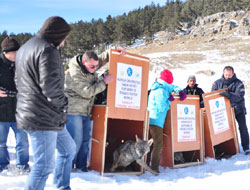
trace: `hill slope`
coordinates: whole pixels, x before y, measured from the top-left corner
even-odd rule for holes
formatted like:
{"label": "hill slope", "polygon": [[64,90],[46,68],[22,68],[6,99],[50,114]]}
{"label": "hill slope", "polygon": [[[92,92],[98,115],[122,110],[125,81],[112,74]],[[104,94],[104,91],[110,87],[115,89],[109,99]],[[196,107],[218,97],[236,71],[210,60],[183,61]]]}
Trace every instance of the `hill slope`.
{"label": "hill slope", "polygon": [[[249,78],[250,64],[249,49],[250,36],[239,33],[239,26],[232,29],[215,33],[210,32],[217,22],[196,26],[191,26],[189,35],[172,36],[165,32],[159,32],[153,43],[130,49],[128,51],[142,54],[151,58],[151,72],[149,78],[151,83],[163,68],[170,68],[174,75],[174,83],[182,87],[186,86],[186,80],[189,74],[195,74],[199,84],[206,92],[210,91],[212,82],[221,76],[223,67],[228,64],[234,66],[237,76],[244,81],[247,89],[245,98],[248,112],[250,112],[250,76]],[[244,155],[241,147],[241,153],[236,155],[229,159],[216,160],[211,158],[206,158],[204,164],[196,166],[176,169],[166,168],[160,167],[160,175],[156,177],[147,172],[141,176],[127,175],[116,175],[108,177],[100,176],[98,172],[92,171],[85,173],[72,173],[71,178],[71,185],[72,189],[77,190],[87,189],[100,190],[117,189],[121,190],[134,189],[142,189],[146,190],[159,189],[177,190],[184,189],[200,190],[223,189],[234,189],[242,187],[246,189],[249,185],[250,165],[250,156]],[[15,176],[10,172],[0,173],[0,190],[20,190],[24,187],[27,176]],[[14,168],[15,162],[15,140],[14,135],[11,131],[8,141],[11,163],[10,170]],[[50,174],[45,190],[53,190],[57,189],[53,185],[53,174]],[[205,27],[208,32],[204,34],[196,32],[202,27]],[[247,114],[247,125],[250,130],[250,118]],[[239,23],[241,17],[232,17]],[[31,165],[33,164],[32,151],[31,153]],[[169,35],[173,40],[169,41]]]}
{"label": "hill slope", "polygon": [[[191,26],[183,28],[184,32],[180,32],[176,35],[163,31],[157,33],[153,42],[147,44],[143,43],[127,50],[130,52],[141,54],[151,57],[151,69],[157,76],[162,68],[174,69],[183,68],[183,65],[188,66],[185,64],[194,65],[199,63],[206,64],[218,64],[218,66],[213,69],[208,67],[195,67],[193,74],[200,74],[202,73],[208,76],[212,76],[216,73],[222,73],[223,65],[230,65],[234,67],[241,65],[241,71],[236,69],[236,73],[240,72],[239,79],[245,76],[249,78],[250,74],[250,11],[239,11],[235,12],[225,12],[219,13],[202,18],[198,18]],[[250,82],[245,80],[245,85],[248,93],[250,93]]]}

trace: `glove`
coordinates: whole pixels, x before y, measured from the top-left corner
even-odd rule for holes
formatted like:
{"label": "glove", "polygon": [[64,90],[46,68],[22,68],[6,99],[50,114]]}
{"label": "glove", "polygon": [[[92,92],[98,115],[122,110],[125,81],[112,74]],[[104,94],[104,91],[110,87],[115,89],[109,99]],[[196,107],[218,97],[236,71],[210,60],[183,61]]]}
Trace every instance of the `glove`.
{"label": "glove", "polygon": [[173,95],[171,93],[168,99],[171,101],[174,101],[175,99]]}
{"label": "glove", "polygon": [[220,92],[220,94],[221,95],[229,99],[230,97],[230,93],[227,91],[224,91]]}
{"label": "glove", "polygon": [[185,92],[183,90],[179,92],[180,99],[181,101],[185,100],[187,96]]}

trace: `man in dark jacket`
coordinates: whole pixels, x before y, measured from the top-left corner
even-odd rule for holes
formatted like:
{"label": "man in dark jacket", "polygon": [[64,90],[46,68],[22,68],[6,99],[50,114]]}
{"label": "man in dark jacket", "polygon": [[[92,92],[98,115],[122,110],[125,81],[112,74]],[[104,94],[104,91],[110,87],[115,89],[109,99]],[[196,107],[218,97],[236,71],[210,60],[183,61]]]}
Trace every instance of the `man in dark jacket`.
{"label": "man in dark jacket", "polygon": [[221,89],[226,88],[227,90],[220,93],[223,96],[229,99],[231,105],[234,109],[235,115],[239,128],[241,139],[241,144],[246,155],[250,153],[249,148],[249,137],[248,128],[247,128],[245,115],[246,115],[245,101],[244,97],[245,93],[244,83],[243,85],[242,81],[237,78],[235,73],[233,67],[229,66],[226,66],[223,71],[223,76],[219,79],[215,81],[212,87],[212,91],[218,90]]}
{"label": "man in dark jacket", "polygon": [[199,95],[200,101],[200,107],[203,108],[204,106],[204,104],[202,94],[205,92],[200,88],[199,88],[197,83],[196,82],[196,77],[194,75],[190,75],[188,78],[187,83],[189,84],[182,90],[188,95]]}
{"label": "man in dark jacket", "polygon": [[[72,162],[75,152],[75,143],[65,128],[64,125],[67,119],[67,99],[64,94],[64,70],[60,56],[59,48],[63,47],[66,38],[70,31],[70,27],[63,18],[54,16],[47,19],[37,35],[26,42],[19,50],[17,54],[16,67],[16,82],[18,91],[16,117],[18,127],[27,131],[30,137],[33,151],[34,164],[28,178],[25,189],[28,190],[37,190],[44,189],[48,177],[55,167],[54,178],[54,183],[58,189],[70,189],[70,175]],[[57,147],[57,159],[54,167],[55,157],[55,150]]]}
{"label": "man in dark jacket", "polygon": [[10,126],[15,134],[16,142],[16,165],[18,174],[29,172],[29,167],[28,163],[29,159],[29,146],[28,141],[27,134],[22,130],[17,129],[15,118],[16,104],[16,92],[17,92],[14,80],[16,55],[17,51],[20,46],[18,42],[13,38],[11,37],[7,37],[2,41],[1,46],[2,52],[0,56],[0,172],[7,168],[10,160],[6,144],[9,132]]}

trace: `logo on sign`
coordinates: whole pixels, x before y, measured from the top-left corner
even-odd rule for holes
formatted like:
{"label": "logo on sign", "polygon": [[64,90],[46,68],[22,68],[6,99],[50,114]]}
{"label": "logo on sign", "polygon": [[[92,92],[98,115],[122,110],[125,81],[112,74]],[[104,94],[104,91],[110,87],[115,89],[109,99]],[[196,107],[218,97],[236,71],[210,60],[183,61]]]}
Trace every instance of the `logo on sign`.
{"label": "logo on sign", "polygon": [[187,115],[189,111],[187,106],[186,108],[185,106],[184,111],[184,113]]}
{"label": "logo on sign", "polygon": [[127,73],[129,77],[132,76],[133,72],[132,68],[130,66],[127,70]]}
{"label": "logo on sign", "polygon": [[216,101],[215,103],[217,108],[219,108],[219,101]]}

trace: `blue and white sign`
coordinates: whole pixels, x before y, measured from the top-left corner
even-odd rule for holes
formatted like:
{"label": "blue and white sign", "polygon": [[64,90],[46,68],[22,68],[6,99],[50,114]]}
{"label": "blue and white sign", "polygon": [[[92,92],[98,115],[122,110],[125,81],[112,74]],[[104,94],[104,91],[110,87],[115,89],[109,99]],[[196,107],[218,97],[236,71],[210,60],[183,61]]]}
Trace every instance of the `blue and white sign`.
{"label": "blue and white sign", "polygon": [[226,110],[225,101],[224,97],[220,97],[215,99],[209,100],[209,105],[211,113],[212,121],[214,132],[216,134],[222,133],[223,132],[227,130],[229,130],[229,126],[227,113]]}
{"label": "blue and white sign", "polygon": [[189,105],[181,104],[177,104],[177,122],[178,132],[177,130],[178,136],[177,134],[178,138],[177,141],[179,142],[196,141],[196,118],[195,105]]}
{"label": "blue and white sign", "polygon": [[122,108],[140,109],[141,97],[142,74],[142,67],[123,63],[117,63],[117,75],[116,88],[115,107]]}

